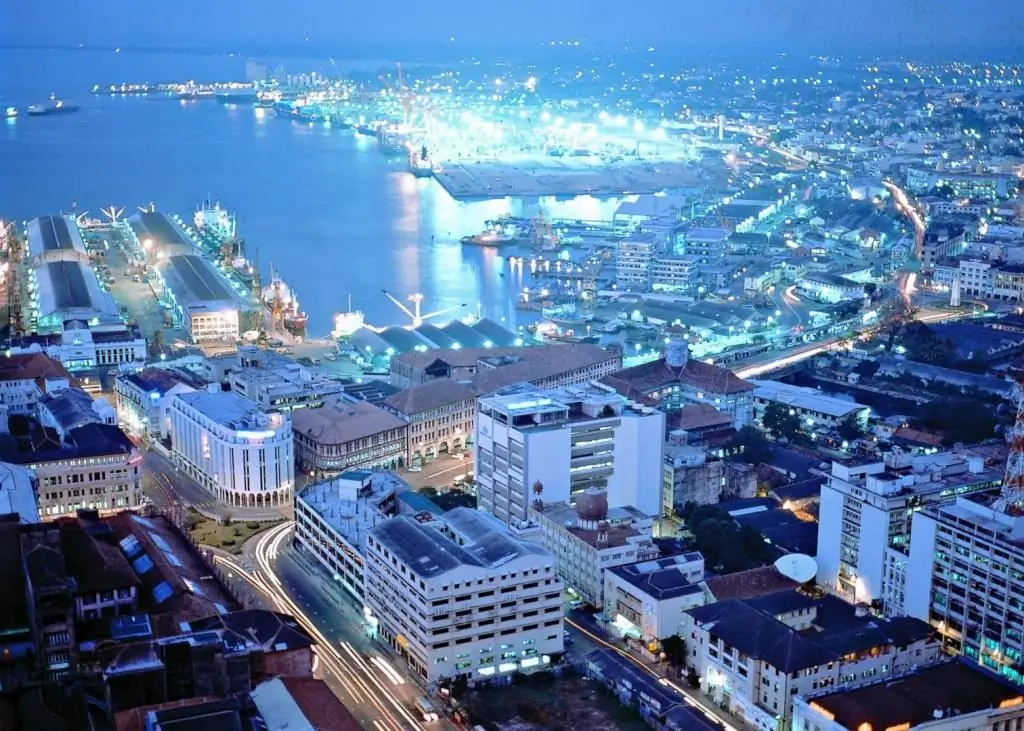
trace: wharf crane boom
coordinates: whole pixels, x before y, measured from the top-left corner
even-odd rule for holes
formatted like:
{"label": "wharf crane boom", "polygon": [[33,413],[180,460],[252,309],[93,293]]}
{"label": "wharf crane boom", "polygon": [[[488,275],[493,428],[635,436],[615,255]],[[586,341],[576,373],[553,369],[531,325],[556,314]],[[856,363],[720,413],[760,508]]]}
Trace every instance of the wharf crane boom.
{"label": "wharf crane boom", "polygon": [[438,310],[423,314],[421,310],[422,304],[424,297],[423,293],[415,293],[409,296],[408,300],[414,304],[412,310],[404,304],[396,297],[386,290],[382,290],[383,294],[390,300],[404,313],[409,316],[412,322],[410,327],[414,329],[421,326],[427,320],[435,317],[466,308],[468,305],[464,303],[459,305]]}

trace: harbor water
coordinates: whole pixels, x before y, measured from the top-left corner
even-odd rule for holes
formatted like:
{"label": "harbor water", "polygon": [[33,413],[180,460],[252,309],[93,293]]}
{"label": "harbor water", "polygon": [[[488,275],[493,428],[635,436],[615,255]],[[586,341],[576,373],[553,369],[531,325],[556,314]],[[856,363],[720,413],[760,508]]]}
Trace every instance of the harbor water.
{"label": "harbor water", "polygon": [[[8,120],[0,132],[0,158],[7,172],[0,200],[0,217],[22,219],[74,209],[98,217],[101,207],[126,206],[126,214],[152,202],[163,212],[178,214],[187,221],[202,200],[213,197],[235,213],[250,259],[257,254],[265,277],[271,265],[295,291],[310,317],[309,334],[323,337],[331,328],[333,314],[345,310],[349,297],[372,325],[405,324],[408,318],[383,294],[383,289],[402,299],[417,291],[424,295],[423,312],[452,309],[450,315],[476,313],[515,325],[514,301],[524,285],[519,271],[506,265],[505,255],[493,249],[462,246],[461,237],[481,231],[486,220],[503,215],[530,217],[542,210],[547,217],[592,220],[610,218],[618,202],[584,197],[568,201],[507,199],[456,202],[433,180],[413,177],[402,160],[387,160],[372,139],[344,130],[277,119],[270,110],[220,104],[210,100],[182,101],[165,97],[91,96],[94,83],[241,80],[246,59],[224,55],[116,53],[102,50],[0,50],[0,68],[19,68],[19,74],[0,75],[0,106],[36,104],[53,94],[81,105],[77,114]],[[319,71],[338,74],[359,64],[290,59],[281,61],[290,72]],[[361,62],[379,69],[384,62]]]}

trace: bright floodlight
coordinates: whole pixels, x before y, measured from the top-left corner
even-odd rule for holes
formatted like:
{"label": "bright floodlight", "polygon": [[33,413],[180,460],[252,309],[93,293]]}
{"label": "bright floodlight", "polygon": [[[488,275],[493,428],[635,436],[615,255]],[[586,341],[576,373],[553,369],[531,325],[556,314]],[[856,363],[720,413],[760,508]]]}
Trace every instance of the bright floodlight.
{"label": "bright floodlight", "polygon": [[536,77],[531,76],[527,79],[526,83],[526,87],[528,91],[534,91],[536,87],[537,81]]}

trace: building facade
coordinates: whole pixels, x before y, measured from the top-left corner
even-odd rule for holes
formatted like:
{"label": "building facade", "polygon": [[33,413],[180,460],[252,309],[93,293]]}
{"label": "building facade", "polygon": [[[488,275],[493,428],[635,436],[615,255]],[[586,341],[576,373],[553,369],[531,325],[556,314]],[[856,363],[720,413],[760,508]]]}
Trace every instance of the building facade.
{"label": "building facade", "polygon": [[295,478],[293,434],[289,415],[279,412],[262,413],[253,402],[235,393],[218,390],[176,394],[170,403],[172,454],[175,464],[223,503],[241,507],[277,507],[291,504]]}
{"label": "building facade", "polygon": [[604,605],[604,576],[607,569],[657,558],[658,550],[653,541],[653,522],[650,517],[628,507],[609,508],[606,494],[595,490],[589,490],[578,498],[575,508],[565,503],[534,504],[529,513],[530,521],[540,527],[544,546],[556,558],[558,574],[569,590],[588,605],[599,608]]}
{"label": "building facade", "polygon": [[545,390],[521,383],[479,400],[473,444],[479,506],[506,522],[526,519],[531,502],[536,498],[530,493],[539,482],[543,487],[542,501],[574,503],[577,496],[590,487],[606,491],[611,507],[632,506],[649,516],[660,513],[662,476],[661,469],[665,425],[664,414],[652,407],[631,404],[609,388],[596,385]]}
{"label": "building facade", "polygon": [[604,572],[603,613],[623,636],[632,636],[644,642],[650,650],[656,651],[660,640],[680,634],[685,611],[705,603],[705,595],[700,583],[704,577],[704,557],[696,552],[661,559],[645,561],[612,568]]}
{"label": "building facade", "polygon": [[396,469],[404,466],[407,455],[409,424],[394,413],[365,401],[350,400],[343,397],[332,397],[322,407],[299,409],[292,413],[296,458],[299,469],[309,473],[331,474],[358,469]]}
{"label": "building facade", "polygon": [[384,641],[388,642],[426,682],[432,683],[463,676],[481,682],[550,664],[563,650],[563,626],[562,583],[557,574],[554,559],[540,546],[511,538],[502,523],[480,511],[457,507],[437,520],[419,520],[403,515],[374,527],[368,535],[364,584],[364,613]]}

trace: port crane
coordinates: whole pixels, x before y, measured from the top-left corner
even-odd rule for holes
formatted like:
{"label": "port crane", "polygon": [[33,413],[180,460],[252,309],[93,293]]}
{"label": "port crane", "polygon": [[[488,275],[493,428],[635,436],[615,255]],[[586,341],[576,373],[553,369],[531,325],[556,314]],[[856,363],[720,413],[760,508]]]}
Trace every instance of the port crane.
{"label": "port crane", "polygon": [[468,305],[464,303],[456,306],[442,309],[423,314],[421,310],[422,304],[425,296],[421,293],[415,293],[409,296],[408,300],[414,304],[412,310],[404,304],[396,297],[386,290],[382,290],[383,294],[390,300],[404,313],[409,316],[412,322],[408,329],[414,329],[423,325],[426,320],[445,314],[466,308]]}
{"label": "port crane", "polygon": [[101,213],[107,218],[109,223],[112,225],[119,223],[120,219],[124,212],[124,208],[118,208],[114,206],[109,206],[109,207],[101,209]]}

